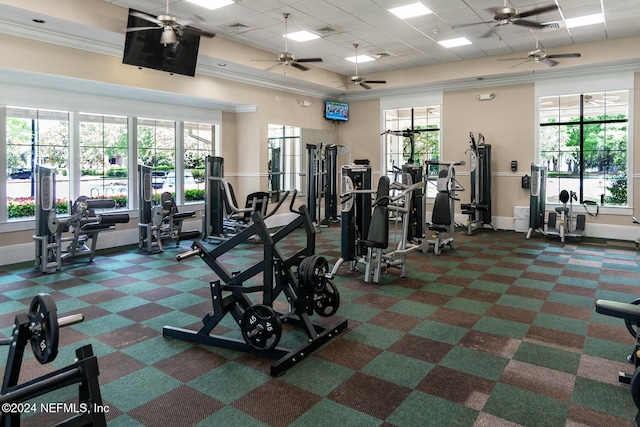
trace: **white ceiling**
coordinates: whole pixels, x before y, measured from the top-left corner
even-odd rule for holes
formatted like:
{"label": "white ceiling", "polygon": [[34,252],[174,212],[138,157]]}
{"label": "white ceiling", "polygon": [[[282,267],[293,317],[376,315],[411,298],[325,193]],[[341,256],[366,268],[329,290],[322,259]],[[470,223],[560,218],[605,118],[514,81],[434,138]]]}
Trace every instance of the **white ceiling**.
{"label": "white ceiling", "polygon": [[[367,77],[375,73],[374,79],[390,79],[384,74],[431,65],[520,53],[516,58],[526,57],[536,46],[536,35],[540,44],[551,56],[557,49],[560,53],[580,52],[578,44],[640,35],[640,0],[506,0],[506,6],[516,8],[519,13],[555,4],[559,9],[525,19],[542,23],[556,23],[558,28],[541,30],[534,34],[529,27],[515,25],[497,26],[493,19],[494,11],[504,6],[504,0],[420,0],[433,14],[401,20],[387,10],[416,0],[236,0],[235,4],[211,11],[183,0],[169,0],[170,15],[184,18],[199,14],[204,20],[193,26],[217,34],[212,47],[224,39],[247,46],[247,52],[241,51],[232,43],[226,43],[224,47],[236,48],[234,53],[210,49],[212,56],[199,55],[198,72],[306,93],[344,95],[345,86],[332,75],[319,76],[313,71],[332,72],[347,76],[355,75],[355,64],[344,59],[355,54],[353,43],[359,44],[358,54],[381,55],[376,61],[358,64],[358,75]],[[122,56],[127,13],[130,7],[154,15],[166,14],[166,0],[59,0],[55,2],[48,0],[0,0],[0,32],[117,56]],[[285,49],[283,13],[289,13],[288,32],[306,30],[320,34],[322,38],[302,43],[289,41],[288,50],[298,58],[321,57],[324,62],[311,64],[316,70],[304,72],[295,69],[279,73],[270,62],[252,62],[253,54],[263,59],[270,52],[275,60]],[[566,28],[565,19],[604,12],[605,23],[570,29]],[[436,42],[461,36],[468,37],[472,45],[446,49]],[[379,91],[362,91],[370,94],[402,87],[403,83],[396,78],[387,85],[371,85]],[[532,67],[519,66],[516,61],[513,66],[500,66],[511,75],[530,73]],[[418,84],[424,75],[405,72],[407,87]],[[576,69],[581,68],[581,59],[570,58],[559,61]],[[638,55],[637,48],[630,46],[634,52],[627,61],[635,62]],[[550,68],[543,66],[538,70],[553,71],[563,67]],[[34,18],[45,20],[46,24],[33,23]],[[224,69],[219,66],[221,62],[228,64]]]}
{"label": "white ceiling", "polygon": [[[231,40],[277,54],[285,50],[285,27],[283,14],[289,12],[288,31],[306,30],[320,34],[322,38],[302,43],[289,41],[289,51],[299,58],[322,57],[323,62],[312,65],[349,76],[355,73],[355,64],[345,61],[346,57],[354,55],[354,43],[359,44],[358,54],[383,55],[377,61],[359,64],[358,70],[361,75],[454,61],[529,51],[535,48],[535,36],[528,27],[516,25],[496,26],[493,20],[494,9],[504,7],[504,0],[419,0],[435,13],[402,21],[387,10],[415,0],[236,0],[235,4],[211,11],[183,0],[169,0],[170,13],[181,18],[198,15],[205,19],[195,26]],[[540,46],[551,52],[556,47],[640,34],[640,0],[508,0],[506,4],[521,13],[544,6],[556,4],[560,9],[525,19],[544,23],[557,22],[560,29],[538,31]],[[166,0],[102,0],[116,5],[158,15],[166,12]],[[571,29],[567,29],[564,23],[566,19],[603,12],[605,17],[605,23]],[[466,36],[472,45],[449,49],[440,46],[437,41]]]}

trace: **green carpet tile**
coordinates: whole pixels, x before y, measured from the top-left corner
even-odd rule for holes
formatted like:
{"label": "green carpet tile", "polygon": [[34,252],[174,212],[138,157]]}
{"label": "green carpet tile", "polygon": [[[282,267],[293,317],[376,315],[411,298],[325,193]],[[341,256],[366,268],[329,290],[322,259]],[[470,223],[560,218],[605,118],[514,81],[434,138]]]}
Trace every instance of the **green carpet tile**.
{"label": "green carpet tile", "polygon": [[[342,301],[336,317],[348,319],[348,328],[281,376],[270,377],[271,358],[164,338],[161,329],[166,325],[198,330],[212,306],[209,282],[218,278],[199,257],[176,262],[175,255],[190,248],[190,242],[182,242],[180,248],[167,244],[164,253],[148,254],[133,246],[100,252],[93,262],[82,260],[64,265],[61,272],[43,275],[29,263],[0,267],[0,336],[9,336],[16,313],[27,311],[32,297],[43,291],[53,296],[61,316],[81,311],[85,321],[60,330],[60,353],[54,362],[41,366],[28,349],[21,373],[22,382],[70,364],[78,347],[90,343],[99,360],[101,389],[110,426],[513,426],[628,426],[637,412],[627,385],[618,383],[618,371],[631,372],[634,367],[625,361],[634,344],[622,320],[594,313],[594,301],[601,298],[630,302],[640,296],[638,256],[633,243],[595,239],[569,240],[565,243],[539,236],[528,240],[520,233],[486,230],[470,236],[459,230],[454,250],[446,248],[441,254],[414,252],[408,256],[407,278],[392,268],[381,276],[381,284],[363,283],[362,265],[354,272],[344,263],[334,280]],[[230,272],[241,271],[261,260],[261,245],[247,242],[220,258]],[[340,256],[340,229],[336,226],[320,229],[315,249],[333,264]],[[306,335],[299,329],[285,324],[281,344],[291,348],[305,343]],[[78,397],[75,386],[39,397],[35,402],[72,402]],[[230,314],[213,330],[216,334],[243,339],[238,326]],[[291,253],[304,245],[305,235],[297,231],[277,245],[283,253]],[[56,421],[57,415],[38,413],[22,416],[22,424],[38,426]],[[281,296],[273,305],[282,312],[286,305]],[[245,284],[261,285],[260,274]],[[1,347],[0,354],[6,358],[8,348]]]}

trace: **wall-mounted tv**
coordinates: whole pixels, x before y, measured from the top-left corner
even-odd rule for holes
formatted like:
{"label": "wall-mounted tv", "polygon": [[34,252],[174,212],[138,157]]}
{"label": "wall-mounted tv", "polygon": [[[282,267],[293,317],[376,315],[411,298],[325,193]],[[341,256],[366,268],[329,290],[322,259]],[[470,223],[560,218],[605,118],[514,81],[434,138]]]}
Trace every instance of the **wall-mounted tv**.
{"label": "wall-mounted tv", "polygon": [[[165,45],[159,41],[164,30],[159,26],[158,29],[151,29],[136,31],[128,31],[126,35],[123,58],[123,63],[134,66],[159,70],[172,73],[190,76],[194,76],[195,72],[200,40],[200,36],[185,32],[177,35],[179,42]],[[153,27],[153,23],[131,15],[131,11],[141,13],[130,8],[128,19],[127,28]]]}
{"label": "wall-mounted tv", "polygon": [[349,121],[349,107],[348,103],[332,101],[325,101],[325,111],[324,115],[326,120],[341,121]]}

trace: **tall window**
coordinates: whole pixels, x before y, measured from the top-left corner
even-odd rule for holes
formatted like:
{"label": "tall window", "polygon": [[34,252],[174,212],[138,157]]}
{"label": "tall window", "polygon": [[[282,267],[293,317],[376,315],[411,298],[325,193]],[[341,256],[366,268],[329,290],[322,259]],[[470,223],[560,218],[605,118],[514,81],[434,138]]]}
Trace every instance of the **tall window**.
{"label": "tall window", "polygon": [[594,201],[605,205],[624,206],[628,205],[628,178],[627,174],[628,162],[628,125],[629,91],[618,91],[589,93],[561,96],[539,97],[539,115],[540,119],[539,132],[540,149],[539,154],[540,163],[548,167],[546,192],[548,203],[559,203],[559,193],[563,190],[575,192],[579,202]]}
{"label": "tall window", "polygon": [[175,122],[163,120],[146,119],[140,118],[138,122],[137,132],[139,161],[143,164],[152,167],[152,185],[154,190],[154,194],[159,194],[165,191],[175,193],[176,136],[175,133]]}
{"label": "tall window", "polygon": [[297,127],[270,124],[268,127],[268,155],[269,189],[270,193],[277,198],[280,192],[295,189],[299,190],[303,188],[301,175],[302,165],[301,128]]}
{"label": "tall window", "polygon": [[128,157],[127,118],[123,117],[81,113],[79,119],[80,167],[81,171],[80,194],[92,198],[109,198],[115,200],[117,207],[124,208],[128,206]]}
{"label": "tall window", "polygon": [[11,219],[30,217],[35,214],[35,187],[36,183],[35,170],[35,165],[46,165],[57,169],[55,193],[57,211],[67,213],[69,208],[69,184],[65,174],[69,163],[69,113],[61,111],[42,110],[25,108],[8,107],[6,125],[7,181],[6,185],[8,216]]}
{"label": "tall window", "polygon": [[205,194],[204,188],[206,157],[209,155],[216,155],[215,148],[215,126],[210,124],[184,122],[184,174],[185,202],[204,201]]}
{"label": "tall window", "polygon": [[[440,144],[441,110],[440,106],[421,107],[384,110],[384,128],[387,132],[384,137],[384,165],[387,174],[391,180],[400,179],[399,172],[404,164],[409,163],[424,165],[424,161],[431,160],[435,161],[440,160]],[[435,195],[435,189],[427,189]]]}

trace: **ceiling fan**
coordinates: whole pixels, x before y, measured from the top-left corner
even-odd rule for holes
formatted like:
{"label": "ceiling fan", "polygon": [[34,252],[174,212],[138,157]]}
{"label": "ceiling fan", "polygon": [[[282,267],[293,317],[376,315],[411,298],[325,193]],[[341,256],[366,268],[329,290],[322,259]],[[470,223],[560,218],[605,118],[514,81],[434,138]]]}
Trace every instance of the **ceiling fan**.
{"label": "ceiling fan", "polygon": [[293,54],[288,51],[288,19],[290,15],[288,12],[283,14],[285,21],[285,51],[279,54],[277,60],[251,60],[254,61],[264,61],[277,62],[276,66],[277,65],[288,65],[298,69],[302,71],[306,71],[310,68],[300,64],[302,63],[323,62],[322,58],[317,57],[309,58],[296,58]]}
{"label": "ceiling fan", "polygon": [[581,53],[574,53],[558,54],[548,55],[546,50],[539,47],[538,39],[536,36],[536,48],[528,53],[528,58],[522,58],[504,59],[507,60],[525,60],[521,64],[517,64],[516,66],[528,62],[542,63],[550,67],[556,66],[559,63],[553,59],[568,58],[577,58],[581,57]]}
{"label": "ceiling fan", "polygon": [[[553,4],[532,9],[525,12],[519,13],[516,8],[507,6],[507,0],[504,0],[503,7],[491,9],[493,13],[493,21],[483,22],[486,24],[494,24],[495,27],[499,27],[511,24],[538,29],[542,29],[546,26],[542,23],[524,19],[532,16],[552,11],[558,10],[558,6]],[[494,33],[494,29],[492,29],[481,37],[487,37]],[[477,23],[457,26],[457,28],[472,25],[477,25]]]}
{"label": "ceiling fan", "polygon": [[365,89],[371,89],[370,84],[386,84],[386,80],[368,80],[358,75],[358,48],[359,44],[353,44],[355,51],[355,74],[349,78],[349,82],[353,83],[358,86],[360,86]]}
{"label": "ceiling fan", "polygon": [[203,18],[195,15],[188,18],[180,19],[170,14],[169,7],[169,0],[166,0],[166,14],[154,17],[145,13],[134,10],[130,11],[130,15],[147,21],[157,25],[153,26],[127,28],[127,32],[154,30],[163,30],[161,37],[160,42],[165,45],[177,43],[181,37],[183,33],[187,33],[212,38],[215,34],[187,26],[196,21],[203,21]]}

